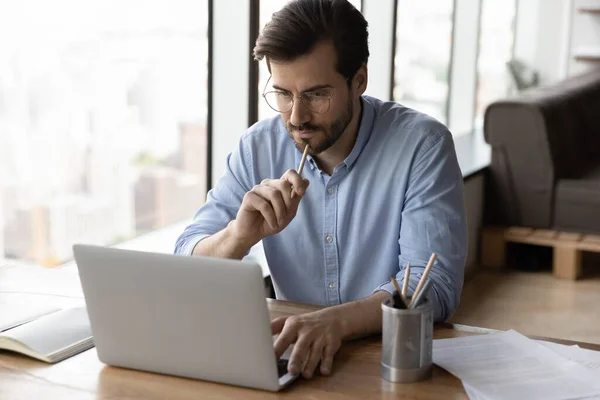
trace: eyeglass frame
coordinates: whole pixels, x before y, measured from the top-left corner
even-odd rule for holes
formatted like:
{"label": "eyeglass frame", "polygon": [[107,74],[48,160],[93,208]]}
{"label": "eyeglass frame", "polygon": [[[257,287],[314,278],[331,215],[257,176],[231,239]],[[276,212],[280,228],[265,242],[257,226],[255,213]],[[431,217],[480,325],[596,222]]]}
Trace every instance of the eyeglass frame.
{"label": "eyeglass frame", "polygon": [[[266,99],[266,95],[270,93],[285,92],[281,90],[266,91],[268,85],[273,75],[270,75],[267,81],[263,90],[262,96],[268,106],[276,112],[281,113],[286,113],[292,110],[294,106],[296,97],[299,97],[302,103],[306,109],[313,113],[320,114],[324,114],[328,112],[331,108],[331,97],[335,96],[332,94],[322,96],[327,98],[329,102],[327,110],[320,112],[315,111],[310,108],[306,103],[304,99],[304,94],[312,92],[304,92],[298,96],[295,95],[288,91],[291,97],[291,105],[289,109],[285,111],[281,111],[274,108]],[[349,77],[345,79],[345,83],[351,78]]]}

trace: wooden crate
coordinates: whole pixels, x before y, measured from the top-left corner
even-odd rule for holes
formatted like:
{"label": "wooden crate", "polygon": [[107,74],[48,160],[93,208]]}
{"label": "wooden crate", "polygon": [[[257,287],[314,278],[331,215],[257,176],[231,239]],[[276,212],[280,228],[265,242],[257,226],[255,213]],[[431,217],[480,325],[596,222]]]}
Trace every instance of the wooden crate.
{"label": "wooden crate", "polygon": [[600,235],[585,235],[576,233],[562,232],[554,230],[538,229],[523,227],[489,227],[483,229],[482,244],[482,265],[489,268],[503,268],[505,264],[506,243],[521,243],[553,247],[553,273],[556,277],[568,279],[576,279],[580,277],[582,272],[581,263],[583,251],[600,252]]}

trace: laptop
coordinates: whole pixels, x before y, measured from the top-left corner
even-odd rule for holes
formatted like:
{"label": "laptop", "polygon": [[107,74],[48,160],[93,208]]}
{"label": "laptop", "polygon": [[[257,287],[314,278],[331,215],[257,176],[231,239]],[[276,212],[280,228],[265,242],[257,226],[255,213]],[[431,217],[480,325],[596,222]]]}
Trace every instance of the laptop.
{"label": "laptop", "polygon": [[76,244],[73,248],[99,359],[108,365],[278,392],[296,378],[286,371],[291,346],[280,360],[276,360],[261,268],[257,263],[207,257],[171,255]]}

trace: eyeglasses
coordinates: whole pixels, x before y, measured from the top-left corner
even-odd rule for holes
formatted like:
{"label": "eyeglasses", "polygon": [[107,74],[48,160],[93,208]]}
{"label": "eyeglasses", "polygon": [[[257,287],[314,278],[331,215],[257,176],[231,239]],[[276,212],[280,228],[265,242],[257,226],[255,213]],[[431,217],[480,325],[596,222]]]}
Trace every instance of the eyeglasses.
{"label": "eyeglasses", "polygon": [[293,108],[295,97],[299,97],[301,101],[308,110],[315,113],[324,113],[330,110],[331,104],[331,100],[332,94],[328,94],[321,91],[305,92],[299,96],[295,96],[288,92],[278,90],[263,92],[263,96],[270,108],[279,113],[287,113]]}
{"label": "eyeglasses", "polygon": [[[330,100],[333,95],[327,95],[320,92],[306,92],[297,97],[299,97],[306,108],[312,112],[317,113],[324,113],[328,111],[331,105]],[[289,112],[293,107],[295,96],[289,93],[278,91],[270,91],[263,94],[263,96],[269,107],[278,112],[283,113]]]}

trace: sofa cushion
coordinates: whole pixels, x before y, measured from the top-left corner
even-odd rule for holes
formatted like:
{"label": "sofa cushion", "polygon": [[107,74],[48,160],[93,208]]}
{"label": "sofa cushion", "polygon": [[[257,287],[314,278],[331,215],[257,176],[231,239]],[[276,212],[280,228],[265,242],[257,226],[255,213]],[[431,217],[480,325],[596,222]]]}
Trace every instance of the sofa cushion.
{"label": "sofa cushion", "polygon": [[558,181],[556,187],[554,210],[554,228],[561,230],[600,234],[600,164],[585,174],[579,179],[563,179]]}

